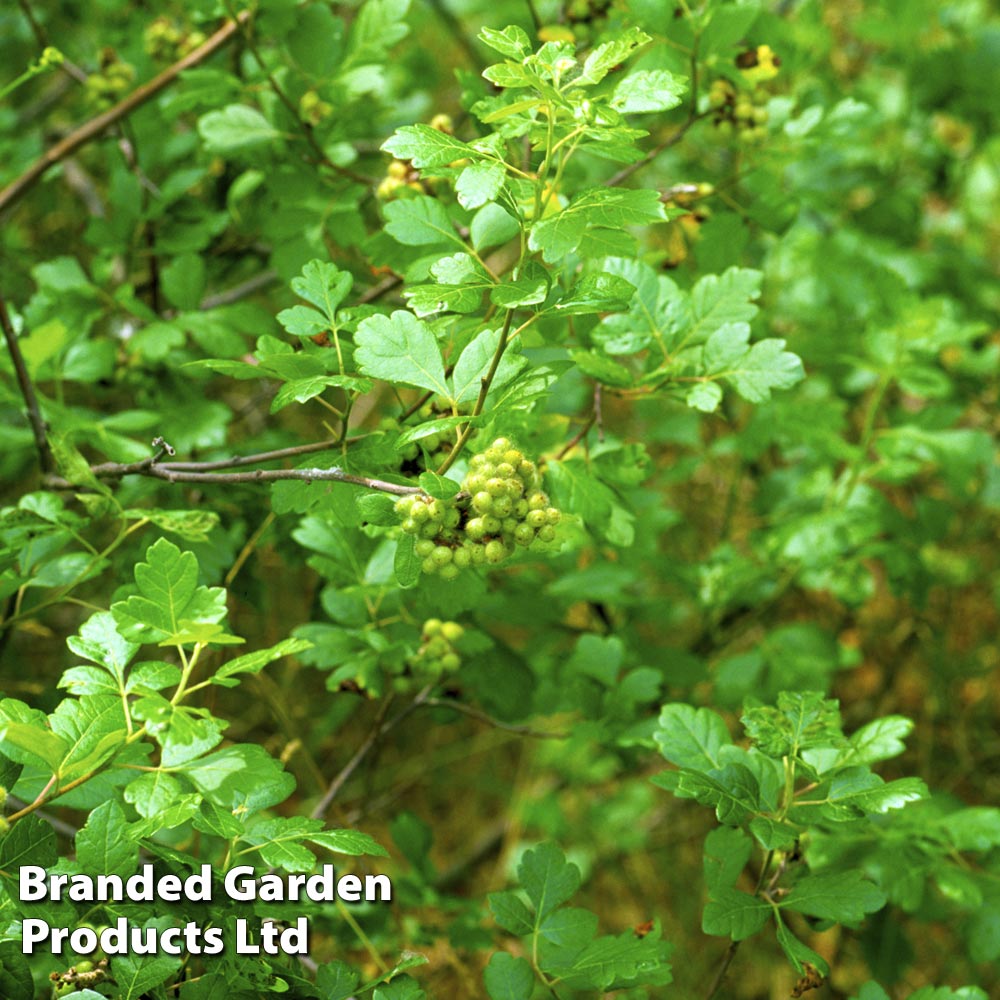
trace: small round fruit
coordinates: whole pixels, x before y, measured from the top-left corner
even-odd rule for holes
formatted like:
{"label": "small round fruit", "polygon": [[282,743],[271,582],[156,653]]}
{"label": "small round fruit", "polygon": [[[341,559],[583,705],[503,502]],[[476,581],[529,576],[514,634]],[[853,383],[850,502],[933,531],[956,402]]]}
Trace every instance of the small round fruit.
{"label": "small round fruit", "polygon": [[561,512],[556,508],[550,507],[545,511],[547,524],[554,526],[560,522],[561,518]]}
{"label": "small round fruit", "polygon": [[515,541],[519,544],[526,546],[530,545],[535,537],[535,530],[529,525],[525,523],[521,523],[517,527],[514,532]]}
{"label": "small round fruit", "polygon": [[554,540],[556,536],[555,528],[551,525],[547,524],[539,528],[537,537],[544,542],[550,542]]}
{"label": "small round fruit", "polygon": [[453,554],[451,549],[445,546],[436,546],[431,557],[435,564],[442,567],[452,562]]}
{"label": "small round fruit", "polygon": [[463,569],[468,567],[471,563],[471,555],[468,549],[464,546],[454,550],[452,562],[459,568]]}
{"label": "small round fruit", "polygon": [[486,561],[492,564],[496,564],[502,561],[506,554],[504,546],[502,542],[498,540],[493,540],[488,543],[485,548],[485,553]]}
{"label": "small round fruit", "polygon": [[464,634],[464,628],[458,623],[449,621],[442,623],[441,633],[448,641],[453,643],[459,641]]}
{"label": "small round fruit", "polygon": [[546,509],[531,509],[525,517],[525,523],[535,529],[540,528],[547,523]]}
{"label": "small round fruit", "polygon": [[469,520],[465,527],[465,532],[468,537],[474,541],[478,541],[484,537],[486,533],[486,527],[484,522],[484,518],[478,517]]}
{"label": "small round fruit", "polygon": [[450,653],[444,655],[441,659],[441,666],[444,672],[452,672],[458,669],[461,664],[461,659],[456,653]]}
{"label": "small round fruit", "polygon": [[485,515],[482,519],[485,534],[490,535],[494,535],[499,533],[501,529],[501,523],[500,519],[493,515]]}
{"label": "small round fruit", "polygon": [[416,555],[422,559],[430,556],[435,547],[433,540],[420,538],[416,542],[414,548]]}
{"label": "small round fruit", "polygon": [[474,494],[472,501],[472,506],[479,514],[487,514],[491,512],[494,500],[492,493],[485,491]]}
{"label": "small round fruit", "polygon": [[439,575],[445,580],[450,581],[456,579],[460,574],[460,569],[452,563],[440,567]]}

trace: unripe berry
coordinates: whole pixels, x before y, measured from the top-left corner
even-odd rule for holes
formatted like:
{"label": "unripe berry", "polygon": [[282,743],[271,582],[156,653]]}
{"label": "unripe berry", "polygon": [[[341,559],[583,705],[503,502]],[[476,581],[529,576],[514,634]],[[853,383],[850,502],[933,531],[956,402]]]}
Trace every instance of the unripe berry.
{"label": "unripe berry", "polygon": [[439,575],[445,580],[449,581],[453,580],[459,576],[460,572],[459,568],[452,563],[448,563],[440,568]]}
{"label": "unripe berry", "polygon": [[433,540],[421,538],[415,544],[415,553],[421,558],[426,558],[431,555],[435,547]]}
{"label": "unripe berry", "polygon": [[453,561],[455,565],[461,569],[466,568],[471,564],[471,556],[468,549],[464,547],[458,548],[453,551]]}
{"label": "unripe berry", "polygon": [[421,567],[423,572],[427,574],[432,574],[436,572],[438,568],[437,564],[434,562],[433,558],[428,557],[423,560]]}
{"label": "unripe berry", "polygon": [[419,532],[420,528],[416,520],[412,517],[406,517],[401,525],[403,532],[410,534],[415,534]]}
{"label": "unripe berry", "polygon": [[487,480],[486,488],[491,497],[497,497],[507,494],[507,485],[505,481],[498,477],[494,477]]}
{"label": "unripe berry", "polygon": [[488,543],[485,548],[485,556],[488,563],[496,564],[502,561],[506,554],[503,543],[498,540],[493,540]]}
{"label": "unripe berry", "polygon": [[538,529],[538,539],[544,542],[550,542],[554,540],[556,536],[555,528],[551,525],[547,524]]}
{"label": "unripe berry", "polygon": [[447,653],[440,659],[440,664],[444,672],[452,672],[460,667],[461,663],[460,657],[454,653]]}
{"label": "unripe berry", "polygon": [[506,535],[512,535],[519,523],[516,519],[509,517],[502,520],[501,525],[501,531]]}
{"label": "unripe berry", "polygon": [[549,507],[546,511],[546,520],[549,525],[555,525],[559,523],[561,519],[561,512],[557,508]]}
{"label": "unripe berry", "polygon": [[499,533],[501,529],[501,523],[500,519],[493,515],[485,515],[482,519],[484,530],[487,535],[494,535]]}
{"label": "unripe berry", "polygon": [[457,527],[461,519],[461,514],[455,507],[449,507],[446,512],[444,522],[445,528],[449,529]]}
{"label": "unripe berry", "polygon": [[534,529],[540,528],[547,523],[547,517],[546,510],[542,509],[531,509],[524,519],[526,523]]}
{"label": "unripe berry", "polygon": [[525,546],[529,545],[535,539],[535,530],[529,525],[525,523],[520,523],[514,531],[515,540],[520,544]]}
{"label": "unripe berry", "polygon": [[514,506],[514,514],[518,519],[523,520],[529,509],[528,501],[523,499],[519,499]]}
{"label": "unripe berry", "polygon": [[482,566],[486,561],[486,544],[473,544],[470,548],[472,559],[472,564],[476,566]]}
{"label": "unripe berry", "polygon": [[512,513],[513,507],[513,502],[509,496],[500,496],[492,501],[492,512],[503,519]]}
{"label": "unripe berry", "polygon": [[441,630],[442,634],[448,641],[453,643],[459,641],[462,637],[464,633],[464,628],[459,624],[455,622],[443,622]]}
{"label": "unripe berry", "polygon": [[409,515],[413,520],[419,524],[426,522],[429,518],[430,514],[425,504],[421,503],[415,503],[411,505]]}
{"label": "unripe berry", "polygon": [[441,620],[436,618],[432,618],[425,621],[422,630],[424,636],[428,637],[432,637],[441,633],[443,624]]}
{"label": "unripe berry", "polygon": [[437,537],[440,527],[437,523],[430,521],[422,526],[420,529],[420,534],[422,538],[433,539]]}
{"label": "unripe berry", "polygon": [[449,547],[439,545],[434,549],[431,558],[437,566],[443,566],[452,562],[452,551]]}
{"label": "unripe berry", "polygon": [[496,468],[496,475],[504,479],[509,479],[515,475],[515,466],[505,461],[501,461]]}
{"label": "unripe berry", "polygon": [[465,527],[465,533],[472,540],[477,541],[483,538],[486,533],[486,529],[483,518],[472,518],[467,523]]}
{"label": "unripe berry", "polygon": [[472,500],[472,507],[481,514],[489,514],[493,506],[493,494],[486,491],[475,493]]}
{"label": "unripe berry", "polygon": [[544,510],[548,505],[548,497],[543,493],[539,491],[532,494],[528,497],[529,510]]}

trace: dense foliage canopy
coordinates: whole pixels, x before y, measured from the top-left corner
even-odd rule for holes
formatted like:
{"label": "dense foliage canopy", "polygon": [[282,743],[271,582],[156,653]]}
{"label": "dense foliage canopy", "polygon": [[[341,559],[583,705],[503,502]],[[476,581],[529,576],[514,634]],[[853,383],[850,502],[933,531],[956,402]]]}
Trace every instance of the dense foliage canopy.
{"label": "dense foliage canopy", "polygon": [[[331,1000],[840,997],[984,1000],[1000,987],[1000,736],[998,387],[1000,266],[1000,22],[985,1],[344,0],[20,1],[0,8],[0,845],[0,998],[247,1000],[274,995]],[[193,876],[208,862],[217,874],[248,864],[260,875],[387,874],[392,902],[324,900],[22,898],[22,866],[67,876]],[[239,954],[234,942],[294,931],[306,917],[309,954]],[[105,930],[121,926],[158,939],[158,950],[115,949]],[[63,952],[25,944],[38,927],[77,933]],[[182,947],[164,947],[172,928],[187,928]]]}

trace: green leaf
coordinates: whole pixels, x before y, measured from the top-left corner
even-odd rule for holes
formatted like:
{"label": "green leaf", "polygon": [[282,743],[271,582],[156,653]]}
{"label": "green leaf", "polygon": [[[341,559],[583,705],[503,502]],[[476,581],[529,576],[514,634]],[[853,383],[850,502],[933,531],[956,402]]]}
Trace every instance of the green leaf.
{"label": "green leaf", "polygon": [[495,163],[478,163],[466,167],[459,176],[455,188],[457,198],[462,207],[470,210],[479,208],[488,203],[496,200],[504,184],[506,173],[504,165]]}
{"label": "green leaf", "polygon": [[180,769],[208,799],[221,806],[232,809],[261,810],[285,800],[295,787],[295,780],[261,746],[241,744],[227,747],[186,765]]}
{"label": "green leaf", "polygon": [[113,799],[102,803],[89,814],[86,824],[76,837],[77,860],[85,871],[107,874],[116,874],[126,878],[135,873],[139,855],[138,845],[130,839],[126,832],[128,828],[125,814],[118,802]]}
{"label": "green leaf", "polygon": [[589,189],[579,195],[565,208],[555,215],[535,222],[529,235],[529,247],[533,250],[541,250],[546,261],[552,263],[577,250],[590,227],[621,229],[626,226],[652,222],[664,219],[663,207],[657,192],[652,190],[627,190],[601,187]]}
{"label": "green leaf", "polygon": [[495,920],[501,927],[518,936],[524,936],[533,932],[535,923],[531,912],[521,899],[513,892],[498,892],[489,894],[488,899],[489,906]]}
{"label": "green leaf", "polygon": [[281,133],[275,129],[258,110],[239,104],[232,104],[221,110],[208,112],[198,120],[198,130],[207,152],[224,156],[244,152],[274,143],[281,138]]}
{"label": "green leaf", "polygon": [[[142,643],[178,644],[195,640],[189,636],[191,625],[219,624],[226,616],[225,591],[221,588],[209,588],[197,585],[198,565],[193,553],[182,551],[166,539],[162,538],[146,550],[146,561],[135,565],[135,577],[139,594],[113,604],[111,611],[120,632],[127,640]],[[215,641],[225,636],[216,636]]]}
{"label": "green leaf", "polygon": [[70,745],[58,736],[48,731],[43,727],[17,722],[0,723],[0,747],[9,755],[12,748],[31,755],[43,761],[52,773],[56,773],[61,763],[69,752]]}
{"label": "green leaf", "polygon": [[[456,363],[452,376],[452,398],[457,403],[471,402],[477,398],[481,389],[483,379],[488,373],[502,335],[502,330],[484,329],[465,347]],[[509,347],[499,362],[491,384],[491,389],[495,391],[509,384],[525,366],[525,359]]]}
{"label": "green leaf", "polygon": [[524,958],[515,957],[506,952],[498,952],[493,954],[483,974],[486,988],[491,1000],[530,1000],[535,984],[535,977],[530,965]]}
{"label": "green leaf", "polygon": [[325,375],[323,376],[312,376],[287,382],[277,393],[271,403],[270,412],[275,413],[293,403],[301,404],[321,394],[329,387],[340,388],[352,393],[364,393],[372,390],[372,384],[369,380],[355,377],[338,375]]}
{"label": "green leaf", "polygon": [[796,355],[783,349],[786,342],[782,339],[771,338],[756,342],[746,355],[732,366],[723,376],[747,402],[760,403],[770,399],[772,389],[790,388],[805,377],[801,359]]}
{"label": "green leaf", "polygon": [[580,349],[574,349],[569,352],[571,358],[584,374],[604,384],[619,387],[628,387],[634,385],[634,379],[630,371],[623,365],[607,357],[594,352]]}
{"label": "green leaf", "polygon": [[0,839],[0,870],[9,873],[17,871],[21,866],[32,865],[48,868],[56,864],[59,854],[57,849],[55,832],[50,825],[33,814],[29,814],[13,824],[6,834]]}
{"label": "green leaf", "polygon": [[407,589],[416,585],[420,577],[422,560],[415,553],[415,539],[413,535],[403,533],[397,541],[393,564],[396,581],[401,588]]}
{"label": "green leaf", "polygon": [[622,32],[614,39],[595,48],[586,59],[581,73],[573,85],[592,85],[600,82],[610,71],[623,62],[638,48],[651,41],[651,37],[637,28],[629,28]]}
{"label": "green leaf", "polygon": [[718,820],[730,826],[739,826],[745,823],[749,816],[760,808],[760,789],[756,778],[748,768],[741,764],[728,764],[721,769],[708,772],[682,770],[677,780],[676,794],[680,797],[697,799],[702,805],[714,806]]}
{"label": "green leaf", "polygon": [[535,908],[536,920],[540,921],[557,907],[568,900],[580,886],[580,873],[576,865],[567,862],[563,854],[555,844],[544,843],[525,852],[518,867],[518,876],[521,884]]}
{"label": "green leaf", "polygon": [[[116,984],[115,995],[118,1000],[137,1000],[145,994],[164,983],[182,965],[182,956],[156,955],[142,955],[125,953],[111,958],[111,974]],[[161,917],[154,920],[149,920],[142,924],[143,928],[156,928],[159,932],[170,925],[170,917]]]}
{"label": "green leaf", "polygon": [[874,912],[886,905],[886,896],[880,888],[865,878],[862,872],[852,869],[844,869],[836,872],[808,875],[798,881],[779,905],[808,915],[849,925],[858,925],[866,914]]}
{"label": "green leaf", "polygon": [[707,709],[697,709],[689,705],[678,703],[664,706],[659,717],[659,727],[654,733],[654,739],[662,755],[669,761],[681,767],[707,771],[721,767],[718,750],[733,743],[722,717]]}
{"label": "green leaf", "polygon": [[529,261],[524,266],[514,281],[504,283],[494,287],[491,293],[491,301],[501,308],[515,308],[543,303],[548,295],[551,283],[551,279],[547,270],[535,261]]}
{"label": "green leaf", "polygon": [[293,278],[291,282],[292,290],[299,296],[321,311],[331,326],[336,326],[336,313],[352,287],[353,277],[349,272],[343,271],[331,263],[315,259],[304,265],[300,276]]}
{"label": "green leaf", "polygon": [[574,286],[568,295],[555,304],[555,309],[566,315],[581,315],[599,312],[614,312],[626,310],[635,292],[635,288],[626,280],[618,275],[607,273],[592,273],[583,276]]}
{"label": "green leaf", "polygon": [[355,359],[364,374],[392,383],[400,383],[427,389],[447,399],[449,395],[440,348],[434,335],[428,326],[408,312],[399,309],[389,317],[379,315],[368,317],[359,324],[355,338],[356,344]]}
{"label": "green leaf", "polygon": [[78,656],[104,667],[120,687],[125,684],[125,668],[139,650],[138,643],[129,642],[119,634],[113,615],[107,611],[99,611],[84,622],[77,634],[67,639],[66,644]]}
{"label": "green leaf", "polygon": [[440,201],[423,195],[401,199],[388,203],[383,209],[387,221],[385,229],[399,243],[412,246],[452,244],[462,247],[464,242],[457,233]]}
{"label": "green leaf", "polygon": [[473,218],[470,227],[470,237],[474,248],[478,251],[505,243],[515,238],[520,230],[520,223],[501,206],[495,203],[489,203],[479,210]]}
{"label": "green leaf", "polygon": [[478,38],[491,48],[509,58],[518,60],[522,59],[530,52],[532,47],[530,37],[520,28],[513,25],[500,30],[484,28],[479,33]]}
{"label": "green leaf", "polygon": [[761,930],[767,922],[772,912],[771,908],[766,902],[747,893],[731,888],[720,888],[712,893],[712,897],[706,905],[703,913],[702,928],[706,933],[719,936],[727,936],[736,941],[744,940]]}
{"label": "green leaf", "polygon": [[399,160],[410,160],[417,169],[445,166],[457,160],[468,158],[477,155],[472,147],[447,133],[423,124],[400,127],[382,146],[382,150],[390,153]]}
{"label": "green leaf", "polygon": [[306,640],[297,638],[288,638],[268,648],[252,652],[235,658],[222,665],[211,678],[212,683],[227,686],[235,686],[237,682],[232,680],[235,675],[245,673],[256,674],[267,665],[281,658],[293,655],[312,647],[312,643]]}
{"label": "green leaf", "polygon": [[418,478],[419,485],[423,491],[433,497],[444,500],[450,500],[460,492],[461,486],[456,480],[428,471],[421,474]]}
{"label": "green leaf", "polygon": [[631,74],[623,79],[616,87],[610,105],[621,114],[647,113],[671,110],[680,104],[688,88],[687,79],[664,70],[643,70]]}
{"label": "green leaf", "polygon": [[821,747],[837,747],[845,745],[846,741],[842,734],[838,701],[824,698],[822,692],[783,692],[779,695],[777,707],[761,706],[748,709],[741,718],[748,736],[761,751],[769,756],[780,757],[797,754],[806,749]]}
{"label": "green leaf", "polygon": [[163,269],[161,277],[163,291],[168,300],[179,309],[194,310],[198,308],[206,286],[206,267],[203,259],[199,254],[187,253],[178,256]]}
{"label": "green leaf", "polygon": [[715,895],[719,890],[733,887],[750,858],[752,850],[752,842],[742,830],[731,828],[719,827],[709,833],[705,841],[703,863],[705,882],[710,895]]}
{"label": "green leaf", "polygon": [[789,931],[780,918],[776,916],[776,933],[777,939],[785,954],[799,975],[806,973],[805,964],[807,963],[815,967],[824,977],[829,976],[830,968],[826,960],[799,940]]}
{"label": "green leaf", "polygon": [[885,716],[868,723],[849,737],[849,749],[845,751],[844,758],[851,763],[868,764],[898,756],[905,751],[904,739],[913,731],[913,721],[901,716]]}

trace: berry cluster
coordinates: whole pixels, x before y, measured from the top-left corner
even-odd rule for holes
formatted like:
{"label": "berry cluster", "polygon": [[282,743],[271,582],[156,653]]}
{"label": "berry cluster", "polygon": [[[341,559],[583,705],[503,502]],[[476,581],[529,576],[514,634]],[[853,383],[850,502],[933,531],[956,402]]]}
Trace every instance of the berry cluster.
{"label": "berry cluster", "polygon": [[465,633],[461,624],[451,621],[442,621],[436,618],[427,620],[422,627],[421,645],[416,654],[407,661],[408,672],[421,683],[439,680],[443,675],[455,672],[461,664],[461,658],[455,647]]}
{"label": "berry cluster", "polygon": [[135,77],[135,69],[131,64],[120,60],[114,49],[107,47],[100,52],[100,71],[89,74],[84,87],[87,102],[93,107],[103,110],[112,106],[130,87]]}
{"label": "berry cluster", "polygon": [[436,573],[447,580],[455,579],[462,569],[475,565],[498,564],[515,552],[517,547],[542,546],[553,541],[560,514],[540,488],[537,468],[505,438],[497,438],[489,448],[472,458],[468,472],[462,483],[463,497],[457,501],[447,502],[420,494],[408,495],[397,502],[396,511],[402,518],[402,530],[417,537],[415,549],[425,573]]}
{"label": "berry cluster", "polygon": [[730,134],[735,130],[741,139],[748,142],[757,142],[766,137],[766,125],[769,116],[767,109],[761,105],[765,95],[757,93],[738,92],[732,83],[724,78],[719,78],[712,82],[709,92],[709,103],[713,111],[713,121],[720,134]]}

